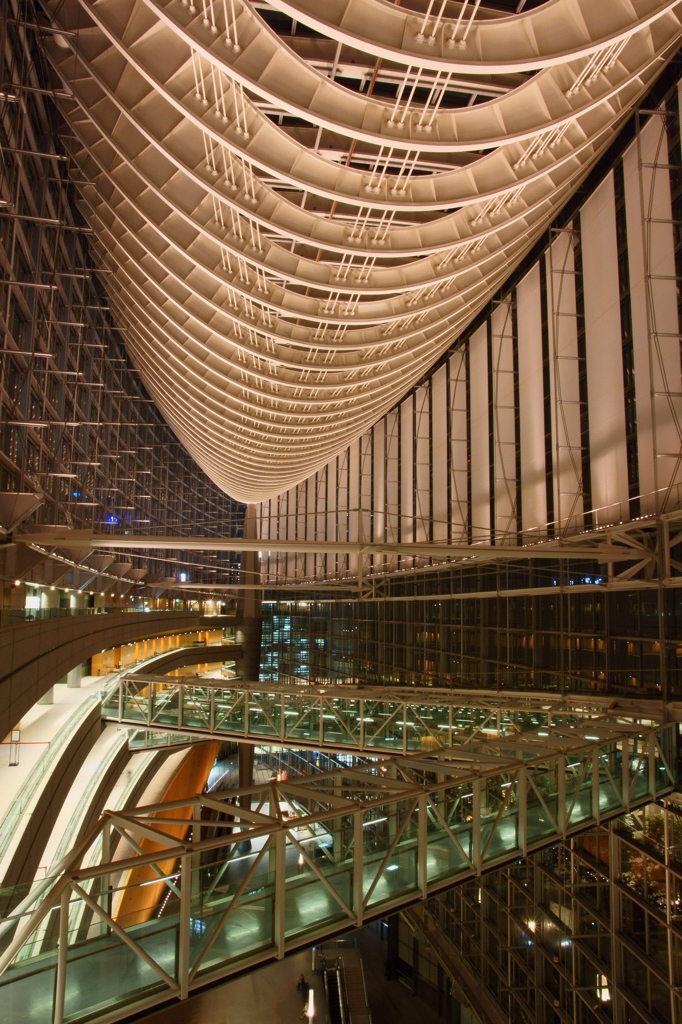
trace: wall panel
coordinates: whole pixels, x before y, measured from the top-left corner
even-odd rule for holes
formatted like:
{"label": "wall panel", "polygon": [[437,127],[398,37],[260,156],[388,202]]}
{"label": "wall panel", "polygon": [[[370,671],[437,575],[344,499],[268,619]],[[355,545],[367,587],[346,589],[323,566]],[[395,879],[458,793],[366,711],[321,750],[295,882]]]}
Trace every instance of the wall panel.
{"label": "wall panel", "polygon": [[471,529],[473,541],[490,543],[490,448],[488,391],[489,385],[489,369],[487,347],[487,328],[484,324],[470,338],[470,412],[471,446]]}
{"label": "wall panel", "polygon": [[590,408],[590,454],[592,469],[592,493],[596,524],[614,522],[627,515],[628,485],[625,439],[625,423],[615,210],[613,177],[611,173],[586,201],[581,212],[585,293],[585,317],[588,389]]}
{"label": "wall panel", "polygon": [[560,530],[573,529],[581,527],[583,510],[582,491],[582,458],[575,283],[575,268],[572,233],[570,228],[557,234],[548,252],[548,291],[550,347],[552,363],[550,377],[552,401],[553,472],[555,517]]}
{"label": "wall panel", "polygon": [[448,451],[447,367],[443,365],[433,374],[431,395],[432,453],[432,481],[433,523],[432,528],[434,541],[446,541],[448,537]]}
{"label": "wall panel", "polygon": [[454,353],[449,359],[450,405],[450,442],[451,476],[450,480],[451,500],[450,514],[451,520],[451,532],[453,543],[466,542],[468,535],[468,506],[469,470],[467,390],[466,369],[466,353],[464,349]]}
{"label": "wall panel", "polygon": [[[640,134],[576,210],[552,228],[542,249],[484,312],[429,376],[319,475],[261,509],[261,536],[322,536],[357,539],[359,526],[358,509],[362,508],[362,535],[381,542],[415,541],[490,542],[492,527],[495,543],[525,543],[626,518],[656,512],[667,494],[667,511],[680,505],[680,494],[669,486],[682,482],[682,378],[677,269],[670,180],[682,158],[669,149],[678,123],[669,109],[665,117],[649,115]],[[376,567],[398,569],[398,559],[382,557]],[[290,555],[289,567],[303,573],[302,560]]]}
{"label": "wall panel", "polygon": [[497,542],[515,541],[517,532],[516,517],[516,459],[512,311],[511,298],[495,306],[492,315],[491,347],[493,383],[494,477],[495,534]]}
{"label": "wall panel", "polygon": [[415,541],[430,541],[431,503],[431,469],[430,446],[430,386],[424,385],[415,391],[414,425],[414,484],[415,506]]}
{"label": "wall panel", "polygon": [[414,396],[409,396],[400,406],[400,500],[401,504],[400,519],[401,542],[408,543],[414,540],[414,466],[413,462],[414,440]]}
{"label": "wall panel", "polygon": [[667,143],[665,118],[655,114],[644,127],[640,137],[624,153],[624,170],[633,327],[640,484],[643,496],[658,491],[658,502],[653,495],[643,501],[642,513],[655,511],[670,483],[681,478],[677,462],[680,449],[679,424],[682,418],[682,405],[677,384],[680,379],[680,352],[674,248],[669,172],[665,159]]}
{"label": "wall panel", "polygon": [[545,470],[541,318],[540,309],[540,279],[539,268],[537,264],[517,285],[518,344],[519,356],[519,404],[521,448],[521,470],[523,501],[522,516],[522,530],[529,539],[534,536],[542,535],[547,519],[547,508],[545,486],[546,477]]}

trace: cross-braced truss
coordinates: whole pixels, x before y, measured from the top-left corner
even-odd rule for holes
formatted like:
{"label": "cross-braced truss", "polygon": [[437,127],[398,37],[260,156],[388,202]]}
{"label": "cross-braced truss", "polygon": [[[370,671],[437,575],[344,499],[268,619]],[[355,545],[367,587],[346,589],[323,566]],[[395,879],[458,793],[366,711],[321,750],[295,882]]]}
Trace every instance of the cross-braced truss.
{"label": "cross-braced truss", "polygon": [[420,377],[485,303],[577,186],[680,41],[682,13],[675,0],[560,0],[505,17],[495,2],[423,3],[421,11],[376,0],[246,2],[242,0],[62,0],[48,5],[64,34],[52,37],[51,57],[71,96],[61,101],[73,131],[71,150],[83,180],[85,208],[107,267],[111,301],[145,383],[183,442],[213,479],[239,499],[257,501],[281,491],[315,472],[381,416]]}
{"label": "cross-braced truss", "polygon": [[649,702],[516,693],[504,695],[473,691],[381,687],[329,686],[281,686],[245,685],[216,680],[121,674],[103,702],[103,715],[107,720],[188,737],[216,738],[357,753],[402,754],[468,745],[486,739],[499,739],[535,731],[540,739],[556,727],[584,728],[591,722],[629,720],[663,720],[667,712]]}
{"label": "cross-braced truss", "polygon": [[122,812],[106,811],[95,828],[29,896],[4,892],[5,917],[0,926],[0,998],[4,1007],[20,1006],[28,1016],[39,1003],[46,1021],[112,1020],[175,995],[183,998],[193,988],[406,905],[670,792],[676,783],[677,725],[648,723],[623,715],[470,743],[445,750],[377,760],[365,765],[236,790]]}

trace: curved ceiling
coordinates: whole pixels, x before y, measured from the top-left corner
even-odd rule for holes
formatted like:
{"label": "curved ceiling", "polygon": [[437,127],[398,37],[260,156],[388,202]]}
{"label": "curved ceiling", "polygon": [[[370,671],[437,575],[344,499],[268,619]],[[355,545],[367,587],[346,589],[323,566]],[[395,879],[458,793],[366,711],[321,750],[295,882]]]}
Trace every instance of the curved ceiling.
{"label": "curved ceiling", "polygon": [[70,144],[83,185],[84,211],[98,238],[111,300],[131,355],[149,391],[184,444],[215,482],[238,500],[253,502],[275,495],[312,474],[370,426],[415,383],[493,294],[571,194],[681,39],[682,4],[671,0],[514,0],[523,13],[505,13],[506,0],[267,0],[59,0],[52,9],[59,29],[49,52],[72,97],[61,102],[74,133]]}

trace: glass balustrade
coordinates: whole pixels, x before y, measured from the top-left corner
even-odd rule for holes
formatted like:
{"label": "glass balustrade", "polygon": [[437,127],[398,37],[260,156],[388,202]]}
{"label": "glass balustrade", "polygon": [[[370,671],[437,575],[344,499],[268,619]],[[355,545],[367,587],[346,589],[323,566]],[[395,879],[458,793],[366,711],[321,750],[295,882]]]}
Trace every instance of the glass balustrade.
{"label": "glass balustrade", "polygon": [[[530,750],[528,742],[497,745],[498,768],[483,765],[485,744],[471,753],[471,766],[479,756],[478,769],[462,770],[463,748],[441,755],[402,757],[250,789],[250,808],[243,810],[224,794],[225,814],[197,825],[190,839],[180,844],[167,813],[153,808],[117,818],[117,827],[137,839],[139,854],[122,864],[98,865],[79,858],[35,902],[18,892],[5,898],[6,918],[0,925],[0,953],[8,962],[0,979],[3,1024],[53,1021],[57,999],[57,1021],[71,1024],[146,1005],[282,953],[394,909],[525,854],[671,791],[675,787],[676,724],[595,742],[580,741],[572,748],[557,735],[553,756]],[[149,827],[168,837],[166,844],[149,845]]]}
{"label": "glass balustrade", "polygon": [[471,706],[471,694],[429,695],[428,699],[416,699],[406,693],[377,697],[352,688],[353,696],[345,694],[342,686],[322,688],[284,686],[274,689],[225,685],[207,680],[171,680],[162,677],[122,675],[105,700],[103,715],[111,720],[154,728],[177,729],[220,736],[311,746],[326,749],[400,754],[461,745],[476,739],[502,739],[528,733],[547,734],[547,728],[576,729],[604,714],[599,702],[567,707],[548,698],[535,700],[536,707],[523,705],[503,707]]}

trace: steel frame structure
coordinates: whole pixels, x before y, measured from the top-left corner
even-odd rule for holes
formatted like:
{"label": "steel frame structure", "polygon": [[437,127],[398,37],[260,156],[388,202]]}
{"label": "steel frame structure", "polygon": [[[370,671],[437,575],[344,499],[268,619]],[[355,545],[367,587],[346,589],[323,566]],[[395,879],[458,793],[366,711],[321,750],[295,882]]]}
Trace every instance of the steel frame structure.
{"label": "steel frame structure", "polygon": [[70,98],[59,98],[73,133],[69,145],[83,182],[84,208],[106,267],[109,296],[144,382],[183,442],[213,479],[242,500],[259,501],[308,477],[382,415],[468,324],[569,197],[678,44],[682,29],[673,0],[602,1],[597,25],[585,0],[562,0],[510,16],[468,0],[455,15],[430,4],[420,13],[371,0],[353,0],[322,16],[307,2],[178,4],[175,0],[125,0],[97,5],[71,0],[46,6],[54,17],[47,49]]}
{"label": "steel frame structure", "polygon": [[[599,584],[571,584],[571,590],[586,589],[676,588],[682,585],[682,511],[677,511],[574,533],[557,540],[525,545],[465,545],[419,542],[392,543],[334,540],[294,540],[197,537],[105,534],[84,530],[62,530],[51,532],[17,534],[16,540],[39,551],[62,543],[74,551],[113,551],[123,558],[140,548],[170,552],[178,550],[237,552],[252,551],[262,555],[269,567],[270,556],[287,553],[338,556],[337,563],[354,555],[359,560],[357,573],[338,572],[313,579],[289,578],[265,568],[257,579],[234,583],[215,583],[212,590],[237,593],[246,588],[276,594],[284,601],[284,592],[321,592],[318,601],[348,600],[349,594],[363,600],[419,600],[419,595],[411,592],[409,580],[418,588],[420,577],[454,568],[469,569],[477,565],[513,563],[592,563],[603,568],[604,575]],[[453,591],[451,597],[480,599],[499,593],[477,589],[469,592]],[[530,586],[504,595],[556,592],[556,586]],[[397,557],[402,568],[395,570],[384,569],[382,561]],[[206,586],[201,584],[184,586],[187,592]],[[404,594],[395,593],[397,580]],[[420,599],[432,600],[431,590]],[[440,587],[437,596],[448,596]]]}
{"label": "steel frame structure", "polygon": [[[205,795],[122,813],[106,811],[95,828],[33,892],[3,893],[8,912],[0,927],[0,993],[8,1020],[40,1003],[54,1024],[97,1018],[103,1024],[223,977],[432,894],[671,792],[675,785],[678,726],[602,720],[595,739],[594,727],[554,727],[546,738],[527,734],[430,753],[381,760],[359,767],[231,791],[221,798]],[[83,867],[83,860],[96,843],[101,848],[101,863]],[[118,840],[125,844],[122,859],[111,859]],[[163,895],[161,913],[151,919]]]}
{"label": "steel frame structure", "polygon": [[678,705],[663,706],[644,701],[521,693],[493,694],[483,691],[341,686],[263,686],[195,678],[173,679],[161,676],[121,673],[103,701],[102,715],[106,720],[186,736],[230,739],[254,744],[269,743],[321,750],[373,754],[403,754],[465,746],[491,738],[503,739],[535,730],[541,738],[557,727],[587,727],[591,721],[597,732],[602,721],[678,719]]}
{"label": "steel frame structure", "polygon": [[466,1003],[474,1006],[482,1024],[499,1024],[510,1019],[546,1020],[548,1015],[573,1024],[658,1024],[662,1021],[678,1024],[682,1021],[682,997],[679,990],[680,954],[679,900],[682,883],[678,854],[682,815],[678,794],[531,857],[525,863],[490,873],[403,913],[421,949],[425,942],[451,979],[455,993]]}
{"label": "steel frame structure", "polygon": [[[15,524],[4,515],[14,499],[33,497],[33,524],[78,527],[127,523],[137,529],[185,531],[208,528],[235,536],[243,527],[244,511],[213,484],[186,453],[149,399],[132,365],[111,314],[102,283],[104,275],[92,250],[92,236],[76,208],[77,186],[65,147],[65,124],[55,105],[55,83],[43,50],[44,30],[32,1],[21,5],[10,0],[0,14],[0,132],[2,147],[0,182],[0,477],[2,537]],[[66,585],[121,594],[148,575],[175,581],[174,560],[151,554],[121,560],[97,556],[79,571],[77,558],[62,549],[51,561],[23,553],[14,565],[0,563],[0,575],[55,585],[69,577]],[[231,568],[237,561],[232,555],[220,556],[208,567],[197,555],[187,554],[188,572],[195,580],[199,569]]]}

